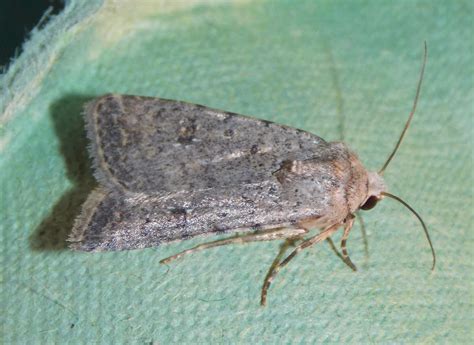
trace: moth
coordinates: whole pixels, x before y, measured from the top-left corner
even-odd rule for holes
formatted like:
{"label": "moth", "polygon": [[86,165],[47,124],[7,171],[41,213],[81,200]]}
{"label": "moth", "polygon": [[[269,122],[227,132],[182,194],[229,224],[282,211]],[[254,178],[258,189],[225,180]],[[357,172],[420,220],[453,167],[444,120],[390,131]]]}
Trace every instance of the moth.
{"label": "moth", "polygon": [[[236,236],[202,244],[161,261],[165,263],[195,251],[228,244],[258,241],[284,240],[282,248],[265,278],[261,293],[261,304],[265,305],[269,286],[278,272],[303,250],[331,237],[338,229],[343,228],[341,245],[343,261],[355,270],[346,248],[346,242],[352,228],[357,210],[369,210],[385,197],[393,198],[409,208],[421,222],[430,246],[435,267],[435,252],[423,220],[410,206],[398,197],[388,193],[382,175],[398,148],[415,112],[425,68],[427,52],[425,43],[424,57],[412,110],[395,148],[380,171],[374,172],[366,170],[354,152],[341,142],[328,142],[311,133],[271,122],[184,102],[157,98],[112,94],[103,96],[86,105],[85,113],[87,134],[91,142],[90,150],[99,187],[91,192],[75,222],[69,241],[71,249],[92,252],[126,250],[153,247],[202,235],[232,234]],[[292,246],[292,252],[283,259],[284,251]],[[310,236],[310,229],[320,229],[317,234]]]}

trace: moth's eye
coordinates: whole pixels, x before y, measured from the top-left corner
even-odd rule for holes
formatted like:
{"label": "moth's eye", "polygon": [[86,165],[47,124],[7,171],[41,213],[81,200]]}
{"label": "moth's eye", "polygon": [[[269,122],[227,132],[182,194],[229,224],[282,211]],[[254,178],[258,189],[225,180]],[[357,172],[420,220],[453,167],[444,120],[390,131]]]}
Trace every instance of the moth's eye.
{"label": "moth's eye", "polygon": [[365,210],[369,210],[376,206],[376,205],[379,200],[380,199],[375,196],[370,196],[362,206],[360,206],[360,209]]}

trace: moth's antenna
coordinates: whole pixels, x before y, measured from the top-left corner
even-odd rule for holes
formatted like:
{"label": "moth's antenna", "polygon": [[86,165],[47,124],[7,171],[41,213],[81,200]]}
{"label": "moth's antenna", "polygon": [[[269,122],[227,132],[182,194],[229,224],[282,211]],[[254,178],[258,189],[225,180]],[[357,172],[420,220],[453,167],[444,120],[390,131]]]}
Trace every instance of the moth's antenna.
{"label": "moth's antenna", "polygon": [[409,205],[404,201],[400,198],[394,195],[387,192],[381,192],[381,195],[394,199],[398,201],[411,211],[418,219],[420,221],[428,241],[432,252],[433,261],[431,270],[434,270],[436,262],[436,260],[435,251],[433,246],[426,226],[424,222],[417,212]]}
{"label": "moth's antenna", "polygon": [[413,106],[408,119],[401,134],[397,143],[394,149],[383,166],[378,173],[379,175],[383,175],[384,171],[394,156],[398,149],[409,126],[415,112],[417,104],[419,97],[421,86],[423,79],[424,73],[427,57],[427,44],[425,40],[424,45],[424,53],[422,66],[418,83],[415,97],[414,101]]}

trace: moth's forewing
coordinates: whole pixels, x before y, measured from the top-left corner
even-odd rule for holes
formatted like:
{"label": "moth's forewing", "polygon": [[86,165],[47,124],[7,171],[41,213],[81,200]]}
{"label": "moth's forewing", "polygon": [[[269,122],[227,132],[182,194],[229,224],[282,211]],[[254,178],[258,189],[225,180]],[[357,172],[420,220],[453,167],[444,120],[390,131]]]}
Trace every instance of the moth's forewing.
{"label": "moth's forewing", "polygon": [[[345,146],[332,146],[317,136],[293,128],[188,103],[136,96],[107,95],[89,104],[86,110],[88,134],[92,142],[91,153],[95,162],[96,174],[102,187],[92,193],[75,225],[70,240],[74,249],[85,250],[119,250],[148,247],[199,235],[296,225],[301,222],[332,216],[334,209],[332,196],[337,194],[342,187],[334,182],[333,159],[344,158]],[[306,167],[301,175],[298,169],[302,166]]]}
{"label": "moth's forewing", "polygon": [[311,158],[321,145],[326,145],[325,141],[318,137],[303,131],[273,123],[188,103],[155,98],[119,95],[109,95],[100,98],[89,105],[86,112],[89,136],[92,141],[92,155],[95,160],[100,182],[111,189],[122,188],[128,191],[148,194],[208,188],[236,186],[247,183],[256,183],[267,180],[280,165],[283,160],[302,160]]}

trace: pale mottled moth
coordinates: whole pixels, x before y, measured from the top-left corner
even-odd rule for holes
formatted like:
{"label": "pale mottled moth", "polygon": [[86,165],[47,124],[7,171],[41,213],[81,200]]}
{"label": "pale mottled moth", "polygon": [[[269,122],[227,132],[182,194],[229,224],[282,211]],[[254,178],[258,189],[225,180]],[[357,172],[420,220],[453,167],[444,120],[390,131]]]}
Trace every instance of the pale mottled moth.
{"label": "pale mottled moth", "polygon": [[[399,201],[414,213],[421,223],[431,248],[434,268],[435,264],[435,253],[424,222],[412,208],[399,198],[387,192],[382,175],[398,148],[415,112],[425,68],[427,51],[425,42],[424,57],[412,110],[397,144],[379,172],[370,172],[365,169],[354,152],[341,142],[328,142],[311,133],[270,122],[189,103],[157,98],[123,95],[105,95],[88,104],[85,111],[87,132],[91,145],[90,150],[99,187],[92,191],[76,221],[69,240],[72,249],[86,251],[103,251],[126,250],[156,246],[201,235],[232,233],[236,236],[200,245],[161,261],[165,263],[192,252],[221,245],[284,239],[282,249],[268,271],[261,292],[261,305],[266,303],[267,290],[278,271],[302,250],[326,239],[347,265],[356,270],[347,253],[346,242],[354,222],[356,211],[371,209],[385,196]],[[341,243],[342,256],[329,238],[342,226],[343,232]],[[292,245],[295,249],[283,259],[284,250]],[[309,229],[321,229],[315,236],[309,236]]]}

